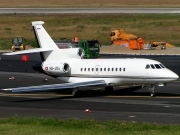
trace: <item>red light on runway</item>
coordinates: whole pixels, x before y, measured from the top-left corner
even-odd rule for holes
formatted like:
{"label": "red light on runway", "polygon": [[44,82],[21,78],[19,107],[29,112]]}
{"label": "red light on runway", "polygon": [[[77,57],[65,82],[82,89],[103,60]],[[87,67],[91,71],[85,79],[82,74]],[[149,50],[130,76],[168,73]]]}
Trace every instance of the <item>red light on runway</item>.
{"label": "red light on runway", "polygon": [[26,55],[22,55],[22,61],[23,61],[27,62],[28,60],[28,56]]}
{"label": "red light on runway", "polygon": [[88,108],[83,111],[87,113],[91,112],[90,109],[88,109]]}

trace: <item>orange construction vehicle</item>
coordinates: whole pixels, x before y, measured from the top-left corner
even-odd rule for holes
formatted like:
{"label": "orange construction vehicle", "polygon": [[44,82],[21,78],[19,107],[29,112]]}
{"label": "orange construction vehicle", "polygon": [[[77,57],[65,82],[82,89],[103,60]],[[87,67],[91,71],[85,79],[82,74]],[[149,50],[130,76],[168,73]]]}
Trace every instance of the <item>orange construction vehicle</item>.
{"label": "orange construction vehicle", "polygon": [[175,47],[175,46],[169,43],[165,42],[150,42],[151,46],[152,47],[156,47],[162,49],[170,48],[171,47]]}
{"label": "orange construction vehicle", "polygon": [[132,34],[128,34],[123,30],[113,30],[110,35],[111,37],[111,44],[122,45],[127,46],[131,49],[136,50],[140,50],[144,48],[144,39],[136,36]]}

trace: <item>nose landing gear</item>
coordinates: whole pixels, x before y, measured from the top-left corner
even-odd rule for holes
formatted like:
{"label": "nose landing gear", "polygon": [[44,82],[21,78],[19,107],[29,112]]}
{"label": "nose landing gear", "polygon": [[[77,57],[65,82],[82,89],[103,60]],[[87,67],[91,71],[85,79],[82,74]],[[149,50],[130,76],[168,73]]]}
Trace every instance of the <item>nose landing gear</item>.
{"label": "nose landing gear", "polygon": [[152,83],[149,89],[147,89],[151,92],[150,96],[152,97],[155,97],[155,85],[153,84]]}

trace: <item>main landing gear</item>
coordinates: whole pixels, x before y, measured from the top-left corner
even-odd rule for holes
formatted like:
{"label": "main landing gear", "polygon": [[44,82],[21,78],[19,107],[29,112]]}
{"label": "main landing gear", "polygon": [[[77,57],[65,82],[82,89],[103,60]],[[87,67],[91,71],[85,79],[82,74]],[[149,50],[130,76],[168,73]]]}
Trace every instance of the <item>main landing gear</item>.
{"label": "main landing gear", "polygon": [[73,89],[72,94],[74,97],[80,97],[81,93],[78,88],[79,87],[77,87]]}
{"label": "main landing gear", "polygon": [[155,96],[155,85],[153,84],[151,84],[150,88],[147,90],[151,91],[151,92],[150,96],[153,97]]}
{"label": "main landing gear", "polygon": [[105,87],[105,91],[104,89],[105,94],[112,94],[113,92],[113,86],[109,86]]}

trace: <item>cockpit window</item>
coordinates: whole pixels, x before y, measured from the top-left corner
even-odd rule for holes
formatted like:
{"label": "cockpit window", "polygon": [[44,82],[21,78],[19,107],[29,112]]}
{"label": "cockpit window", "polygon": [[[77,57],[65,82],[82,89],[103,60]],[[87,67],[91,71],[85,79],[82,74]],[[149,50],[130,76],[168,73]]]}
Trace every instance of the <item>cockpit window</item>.
{"label": "cockpit window", "polygon": [[165,66],[161,64],[158,64],[163,68],[165,68]]}
{"label": "cockpit window", "polygon": [[149,69],[150,67],[150,65],[148,63],[145,68],[145,69]]}
{"label": "cockpit window", "polygon": [[161,69],[161,66],[157,64],[154,64],[157,69]]}
{"label": "cockpit window", "polygon": [[155,69],[155,66],[152,64],[150,65],[152,69]]}
{"label": "cockpit window", "polygon": [[165,66],[161,64],[147,64],[145,68],[146,69],[151,69],[149,68],[154,69],[160,69],[165,68]]}

